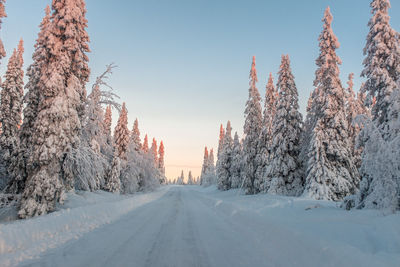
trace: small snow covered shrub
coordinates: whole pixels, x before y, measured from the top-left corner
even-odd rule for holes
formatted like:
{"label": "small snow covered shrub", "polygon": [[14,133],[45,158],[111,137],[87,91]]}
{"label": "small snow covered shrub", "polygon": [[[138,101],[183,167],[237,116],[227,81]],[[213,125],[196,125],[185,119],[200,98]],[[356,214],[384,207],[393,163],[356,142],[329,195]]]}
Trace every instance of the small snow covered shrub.
{"label": "small snow covered shrub", "polygon": [[102,155],[98,153],[89,147],[82,146],[73,150],[66,154],[63,166],[65,179],[66,180],[67,188],[75,188],[76,190],[93,191],[101,189],[104,185],[107,171],[110,167],[108,160]]}

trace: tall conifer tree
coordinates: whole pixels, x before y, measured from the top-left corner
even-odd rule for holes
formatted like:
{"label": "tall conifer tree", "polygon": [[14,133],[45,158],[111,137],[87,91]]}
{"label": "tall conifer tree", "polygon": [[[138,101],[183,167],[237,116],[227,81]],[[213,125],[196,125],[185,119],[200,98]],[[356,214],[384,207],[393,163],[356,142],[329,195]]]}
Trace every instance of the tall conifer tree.
{"label": "tall conifer tree", "polygon": [[89,38],[87,33],[86,6],[83,0],[72,1],[66,0],[53,0],[52,5],[53,13],[51,19],[51,25],[47,28],[49,38],[44,42],[46,64],[41,65],[38,86],[39,100],[38,113],[33,126],[33,139],[32,160],[35,167],[28,171],[27,181],[21,201],[19,216],[23,218],[44,214],[54,210],[57,202],[62,202],[64,197],[64,189],[67,184],[71,185],[75,181],[64,181],[62,169],[64,155],[74,147],[79,146],[79,136],[86,98],[86,92],[85,88],[90,72],[88,65],[88,58],[86,54],[89,50]]}
{"label": "tall conifer tree", "polygon": [[266,188],[269,193],[284,195],[297,196],[301,194],[303,190],[303,182],[301,168],[301,162],[299,158],[300,150],[300,143],[302,124],[302,116],[299,111],[298,98],[298,92],[291,69],[289,55],[282,56],[282,59],[277,86],[279,93],[279,100],[273,121],[272,130],[272,139],[270,155],[270,160],[266,174]]}
{"label": "tall conifer tree", "polygon": [[320,54],[316,61],[317,69],[314,84],[317,93],[313,101],[317,101],[313,110],[314,116],[310,141],[308,151],[308,160],[305,190],[305,195],[316,199],[321,199],[338,201],[347,196],[355,193],[359,182],[359,177],[350,148],[348,132],[348,127],[345,110],[345,93],[339,77],[339,69],[338,65],[342,63],[335,51],[339,47],[339,43],[331,28],[332,18],[329,6],[325,11],[323,21],[323,30],[319,38]]}
{"label": "tall conifer tree", "polygon": [[262,111],[260,102],[261,98],[258,90],[255,84],[258,82],[257,75],[255,57],[253,57],[253,60],[250,73],[250,79],[249,98],[246,103],[244,132],[245,138],[243,144],[244,170],[243,169],[244,188],[246,194],[254,194],[260,192],[260,182],[256,176],[256,172],[259,165],[258,159],[259,155],[259,151],[258,147],[260,135],[262,130]]}

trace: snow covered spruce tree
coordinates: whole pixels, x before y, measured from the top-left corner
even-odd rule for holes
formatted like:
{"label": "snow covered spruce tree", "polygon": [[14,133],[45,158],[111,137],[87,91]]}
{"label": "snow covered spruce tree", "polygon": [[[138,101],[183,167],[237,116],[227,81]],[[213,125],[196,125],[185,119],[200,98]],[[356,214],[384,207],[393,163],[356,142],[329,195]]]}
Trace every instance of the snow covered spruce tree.
{"label": "snow covered spruce tree", "polygon": [[64,189],[67,184],[71,185],[74,181],[65,181],[62,169],[64,155],[73,148],[79,146],[79,136],[84,109],[86,94],[85,86],[89,76],[88,58],[86,54],[89,50],[89,38],[86,31],[87,21],[85,17],[86,12],[85,1],[53,0],[52,5],[53,13],[51,17],[51,22],[47,30],[48,38],[43,44],[45,51],[44,56],[46,64],[42,65],[40,69],[38,88],[39,102],[37,115],[32,130],[33,137],[32,162],[34,167],[28,172],[25,188],[21,201],[19,216],[23,218],[44,214],[54,210],[57,202],[63,202],[64,196]]}
{"label": "snow covered spruce tree", "polygon": [[163,141],[161,141],[160,144],[158,152],[158,166],[157,166],[162,175],[165,176],[165,166],[164,159],[165,153]]}
{"label": "snow covered spruce tree", "polygon": [[312,112],[314,116],[308,152],[308,157],[305,190],[304,195],[312,198],[337,201],[342,200],[343,198],[356,192],[359,181],[359,175],[355,165],[350,148],[345,108],[345,93],[339,77],[339,65],[341,61],[334,51],[339,47],[339,43],[331,28],[332,18],[329,7],[325,11],[323,21],[323,30],[319,38],[320,54],[316,61],[318,68],[316,72],[316,77],[314,82],[317,92],[313,99],[317,104]]}
{"label": "snow covered spruce tree", "polygon": [[346,96],[346,112],[347,120],[349,128],[350,148],[353,156],[356,167],[359,169],[361,165],[361,159],[362,147],[357,146],[357,139],[359,135],[362,125],[358,122],[359,116],[363,115],[363,116],[367,118],[369,117],[369,113],[367,108],[364,104],[365,99],[365,95],[363,92],[359,92],[356,97],[353,87],[354,87],[353,80],[354,75],[352,72],[349,76],[348,85]]}
{"label": "snow covered spruce tree", "polygon": [[27,173],[27,167],[32,165],[31,159],[33,143],[32,144],[34,122],[38,114],[39,96],[39,90],[38,86],[42,67],[45,62],[46,49],[45,44],[50,32],[48,29],[50,25],[50,21],[51,11],[48,5],[45,10],[45,16],[40,25],[40,29],[36,43],[34,52],[32,57],[33,63],[28,67],[27,71],[28,81],[26,85],[27,92],[22,100],[26,105],[23,111],[23,122],[19,131],[19,138],[20,142],[18,151],[15,151],[15,160],[10,167],[12,174],[12,179],[7,187],[7,192],[14,194],[21,194],[24,190]]}
{"label": "snow covered spruce tree", "polygon": [[266,87],[266,91],[264,107],[263,116],[262,132],[259,141],[259,152],[258,159],[259,165],[256,172],[257,180],[260,181],[260,191],[265,191],[264,179],[265,175],[265,171],[268,164],[269,152],[270,147],[272,138],[272,123],[275,116],[277,103],[279,97],[278,92],[275,88],[273,81],[272,73],[269,74],[268,82]]}
{"label": "snow covered spruce tree", "polygon": [[114,132],[114,140],[115,150],[112,163],[111,169],[106,181],[105,189],[111,192],[115,193],[119,193],[121,190],[121,183],[120,179],[121,171],[121,160],[127,161],[127,154],[130,137],[129,139],[130,134],[127,126],[128,122],[127,111],[125,103],[123,103],[121,112],[116,126]]}
{"label": "snow covered spruce tree", "polygon": [[394,211],[400,209],[400,163],[399,159],[400,143],[400,123],[399,119],[400,105],[399,79],[400,75],[400,52],[399,35],[390,25],[388,11],[390,7],[390,0],[373,0],[370,5],[372,9],[372,17],[368,24],[370,28],[364,50],[365,57],[362,76],[368,78],[363,89],[368,94],[366,101],[370,106],[376,98],[376,102],[372,109],[372,122],[367,124],[360,133],[360,143],[364,148],[360,172],[362,177],[360,189],[353,204],[350,200],[347,204],[348,208],[354,205],[358,208],[374,208]]}
{"label": "snow covered spruce tree", "polygon": [[132,130],[131,133],[131,141],[134,145],[134,149],[137,151],[140,151],[142,146],[140,136],[140,132],[139,128],[138,119],[135,119],[134,125]]}
{"label": "snow covered spruce tree", "polygon": [[104,116],[104,120],[103,124],[104,126],[104,130],[107,140],[107,144],[111,146],[112,144],[111,128],[112,124],[112,109],[111,105],[108,105],[106,108],[106,110]]}
{"label": "snow covered spruce tree", "polygon": [[121,189],[121,182],[120,178],[121,174],[121,159],[119,158],[117,150],[116,150],[114,155],[110,172],[108,177],[106,181],[105,188],[108,191],[114,193],[120,193]]}
{"label": "snow covered spruce tree", "polygon": [[206,145],[204,152],[203,162],[202,167],[200,179],[200,184],[203,185],[208,185],[206,179],[207,172],[208,168],[208,161],[209,155],[207,146]]}
{"label": "snow covered spruce tree", "polygon": [[214,150],[212,149],[211,149],[209,154],[207,166],[208,166],[207,173],[207,180],[209,185],[212,185],[217,183],[216,171],[214,154]]}
{"label": "snow covered spruce tree", "polygon": [[233,141],[231,132],[232,130],[230,121],[227,122],[226,131],[224,136],[222,148],[218,157],[216,169],[217,177],[217,185],[219,190],[227,190],[231,189],[231,174],[232,152]]}
{"label": "snow covered spruce tree", "polygon": [[279,73],[277,87],[279,91],[279,101],[276,110],[276,115],[274,116],[271,135],[272,139],[270,151],[270,158],[266,173],[265,189],[268,193],[292,196],[299,196],[303,191],[303,178],[301,170],[301,163],[299,158],[300,150],[300,142],[302,127],[302,116],[299,111],[298,98],[298,93],[290,65],[290,60],[288,55],[283,55]]}
{"label": "snow covered spruce tree", "polygon": [[195,184],[195,180],[194,179],[191,171],[189,171],[188,176],[188,180],[187,184],[190,185],[194,185]]}
{"label": "snow covered spruce tree", "polygon": [[255,57],[253,57],[253,60],[250,73],[250,79],[249,98],[246,103],[244,133],[245,137],[243,143],[244,170],[242,171],[244,182],[243,186],[246,194],[257,194],[260,190],[260,182],[256,176],[256,172],[259,165],[258,159],[259,151],[258,147],[259,139],[262,129],[262,110],[260,102],[261,98],[258,90],[256,86],[257,81],[257,75]]}
{"label": "snow covered spruce tree", "polygon": [[[18,45],[18,49],[14,49],[13,53],[9,60],[5,77],[5,79],[2,85],[0,108],[1,114],[1,124],[2,130],[0,138],[0,142],[2,155],[2,160],[4,161],[6,169],[10,168],[11,165],[16,159],[14,152],[18,150],[19,144],[19,129],[22,119],[23,92],[24,84],[23,79],[24,75],[23,66],[23,53],[24,51],[22,38]],[[6,182],[1,184],[6,185]],[[5,176],[0,179],[6,178]]]}
{"label": "snow covered spruce tree", "polygon": [[148,136],[146,133],[142,147],[142,151],[146,153],[148,153],[149,149],[148,140]]}
{"label": "snow covered spruce tree", "polygon": [[129,142],[129,138],[130,134],[127,126],[128,122],[127,111],[125,103],[123,103],[121,112],[114,132],[114,140],[115,148],[117,155],[120,159],[126,159],[126,153],[128,149]]}
{"label": "snow covered spruce tree", "polygon": [[158,152],[157,148],[158,148],[156,139],[154,138],[153,137],[152,144],[150,151],[149,150],[151,158],[155,167],[159,166],[158,165],[157,162],[158,164]]}
{"label": "snow covered spruce tree", "polygon": [[221,123],[220,128],[219,140],[218,147],[217,156],[218,158],[223,148],[224,139],[225,131],[222,124]]}
{"label": "snow covered spruce tree", "polygon": [[232,154],[232,159],[230,171],[231,178],[231,188],[240,188],[242,184],[241,173],[243,165],[242,162],[242,147],[237,132],[235,132],[233,143]]}
{"label": "snow covered spruce tree", "polygon": [[376,97],[376,103],[372,108],[372,115],[374,120],[378,120],[379,124],[383,124],[389,120],[387,110],[390,104],[390,97],[393,91],[397,87],[396,83],[399,78],[400,68],[400,60],[399,33],[394,30],[390,25],[390,18],[388,12],[390,5],[390,0],[373,0],[370,5],[372,9],[372,17],[368,24],[370,28],[367,38],[367,42],[363,52],[366,56],[363,63],[364,69],[361,75],[367,79],[364,86],[364,90],[368,93],[367,98],[367,104],[371,105],[373,97]]}

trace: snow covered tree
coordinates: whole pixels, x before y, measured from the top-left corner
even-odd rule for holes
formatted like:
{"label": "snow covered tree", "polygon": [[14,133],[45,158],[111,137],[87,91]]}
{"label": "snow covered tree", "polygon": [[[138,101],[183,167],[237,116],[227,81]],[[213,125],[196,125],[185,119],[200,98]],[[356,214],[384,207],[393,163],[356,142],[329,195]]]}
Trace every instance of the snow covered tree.
{"label": "snow covered tree", "polygon": [[205,185],[206,183],[206,177],[208,169],[208,162],[209,164],[208,157],[209,159],[208,149],[206,145],[204,152],[203,162],[202,167],[200,179],[201,181],[201,185]]}
{"label": "snow covered tree", "polygon": [[126,159],[126,153],[128,149],[129,141],[129,136],[130,134],[127,126],[128,122],[127,111],[125,104],[126,103],[123,103],[121,112],[116,126],[114,132],[114,142],[117,154],[117,156],[121,159]]}
{"label": "snow covered tree", "polygon": [[138,119],[135,119],[134,125],[132,130],[131,133],[131,141],[134,145],[134,147],[136,151],[140,151],[142,146],[140,136],[139,126],[138,123]]}
{"label": "snow covered tree", "polygon": [[194,185],[195,183],[194,179],[193,178],[192,172],[190,170],[188,176],[188,180],[187,184],[190,185]]}
{"label": "snow covered tree", "polygon": [[359,140],[360,144],[364,149],[360,171],[362,179],[359,192],[354,200],[346,203],[347,208],[354,206],[358,208],[366,208],[383,209],[393,211],[400,209],[400,153],[400,115],[400,90],[399,86],[400,68],[400,36],[390,25],[388,11],[390,7],[390,0],[373,0],[370,5],[372,9],[372,17],[368,24],[370,28],[367,38],[367,43],[364,49],[365,58],[362,76],[368,78],[362,91],[368,93],[366,102],[370,105],[377,101],[372,107],[372,121],[367,122],[360,134]]}
{"label": "snow covered tree", "polygon": [[158,159],[158,168],[163,175],[165,175],[165,171],[164,154],[165,154],[163,141],[161,141],[160,144],[158,154],[159,154]]}
{"label": "snow covered tree", "polygon": [[110,192],[115,193],[120,193],[121,189],[121,182],[120,178],[121,172],[121,163],[117,150],[114,155],[112,163],[112,167],[108,178],[106,182],[105,189]]}
{"label": "snow covered tree", "polygon": [[242,147],[237,132],[235,132],[233,143],[232,154],[232,159],[230,171],[231,178],[230,176],[231,182],[231,188],[240,188],[242,183],[241,174],[242,169],[243,165],[242,160]]}
{"label": "snow covered tree", "polygon": [[6,164],[6,168],[9,168],[12,163],[16,158],[12,156],[13,152],[17,151],[19,144],[19,130],[22,118],[23,98],[23,92],[24,84],[23,79],[24,75],[23,66],[23,53],[24,51],[22,38],[18,45],[18,49],[14,49],[12,56],[10,57],[5,76],[5,80],[2,85],[3,89],[1,92],[1,101],[0,105],[2,133],[0,137],[0,142],[3,159]]}
{"label": "snow covered tree", "polygon": [[184,185],[184,181],[185,179],[183,170],[182,169],[181,174],[177,179],[177,180],[176,184],[180,185]]}
{"label": "snow covered tree", "polygon": [[347,92],[346,97],[346,111],[347,121],[349,128],[350,147],[354,160],[357,169],[359,169],[361,165],[361,158],[362,148],[356,146],[358,136],[361,129],[361,125],[357,121],[357,117],[361,115],[368,116],[368,111],[364,104],[365,99],[365,95],[361,92],[359,92],[357,98],[353,89],[354,86],[353,81],[354,74],[352,72],[349,76]]}
{"label": "snow covered tree", "polygon": [[148,137],[146,133],[142,147],[142,150],[146,153],[148,153],[149,149],[148,141]]}
{"label": "snow covered tree", "polygon": [[211,149],[209,154],[207,166],[207,173],[206,178],[208,185],[216,184],[216,178],[217,180],[215,166],[214,150],[212,149]]}
{"label": "snow covered tree", "polygon": [[293,196],[299,196],[303,191],[303,182],[301,168],[301,163],[299,158],[300,150],[300,142],[302,127],[302,116],[299,110],[298,97],[298,93],[290,65],[290,60],[288,55],[282,57],[277,86],[279,93],[279,100],[273,121],[272,134],[272,139],[269,164],[266,173],[265,189],[268,193]]}
{"label": "snow covered tree", "polygon": [[246,103],[244,133],[245,136],[243,144],[244,169],[242,173],[243,174],[244,184],[243,184],[246,194],[257,194],[260,190],[260,182],[256,176],[256,172],[259,165],[258,159],[259,151],[258,147],[259,139],[262,129],[262,110],[260,102],[261,98],[256,85],[257,81],[257,75],[255,57],[253,57],[253,60],[250,73],[250,79],[249,98]]}
{"label": "snow covered tree", "polygon": [[218,157],[216,170],[217,174],[217,185],[219,190],[229,190],[231,187],[231,175],[230,170],[231,172],[232,154],[232,148],[233,142],[231,132],[232,130],[230,120],[227,123],[226,131],[224,135],[223,143],[222,148]]}
{"label": "snow covered tree", "polygon": [[89,50],[89,38],[86,30],[87,26],[85,1],[81,0],[76,1],[62,0],[53,0],[52,5],[53,12],[50,24],[46,31],[48,35],[43,45],[45,50],[44,59],[46,64],[41,65],[38,86],[39,103],[38,111],[33,128],[32,169],[28,173],[24,192],[21,201],[19,216],[23,218],[44,214],[54,210],[57,202],[64,202],[64,187],[69,187],[75,182],[64,180],[62,169],[64,154],[73,148],[78,146],[82,119],[84,112],[86,93],[85,87],[89,77],[90,71],[88,65],[88,58],[86,54]]}
{"label": "snow covered tree", "polygon": [[154,165],[158,167],[158,151],[157,142],[155,138],[153,138],[151,149],[150,148],[151,157],[153,161]]}
{"label": "snow covered tree", "polygon": [[[28,67],[27,71],[28,81],[26,85],[27,92],[22,100],[26,105],[23,111],[23,122],[20,128],[19,137],[20,142],[18,151],[15,151],[15,160],[10,167],[12,172],[12,178],[11,182],[8,186],[7,191],[13,194],[20,194],[24,190],[27,173],[27,167],[32,165],[31,162],[32,149],[33,130],[34,122],[38,114],[39,96],[39,90],[38,86],[40,78],[42,65],[46,62],[45,58],[46,54],[46,42],[49,37],[50,33],[48,29],[50,25],[50,13],[51,11],[48,5],[45,10],[45,16],[40,25],[40,31],[35,46],[35,50],[32,57],[33,63]],[[1,11],[1,4],[0,7],[0,15]]]}
{"label": "snow covered tree", "polygon": [[[92,87],[92,91],[87,98],[84,118],[83,121],[83,129],[82,138],[93,150],[103,154],[108,158],[111,159],[113,155],[113,151],[111,137],[111,106],[121,111],[121,105],[115,101],[115,98],[120,98],[112,92],[113,89],[106,81],[112,73],[112,69],[116,67],[112,64],[106,66],[106,70],[101,75],[97,77],[95,82]],[[107,105],[106,114],[103,107]]]}
{"label": "snow covered tree", "polygon": [[396,83],[400,76],[400,56],[399,33],[394,30],[390,25],[390,18],[388,12],[390,5],[390,0],[373,0],[370,5],[372,10],[372,17],[368,24],[370,28],[367,38],[367,42],[363,52],[367,56],[364,60],[364,69],[361,75],[368,79],[365,83],[364,90],[368,93],[367,98],[367,104],[371,105],[373,97],[376,97],[376,103],[372,109],[373,120],[378,119],[380,124],[388,120],[388,110],[391,93],[397,87]]}
{"label": "snow covered tree", "polygon": [[108,105],[105,112],[103,126],[104,124],[105,134],[107,138],[107,143],[110,145],[112,145],[111,129],[112,123],[112,110],[111,105]]}
{"label": "snow covered tree", "polygon": [[[5,6],[4,5],[6,1],[7,0],[0,0],[0,27],[1,29],[2,19],[5,17],[7,17],[5,10]],[[0,40],[0,60],[6,56],[6,52],[5,52],[3,43],[1,39]]]}
{"label": "snow covered tree", "polygon": [[317,93],[313,100],[318,104],[313,112],[315,117],[308,150],[308,160],[304,195],[312,198],[337,201],[342,200],[343,198],[356,192],[359,181],[359,175],[351,152],[348,131],[345,108],[345,92],[340,82],[338,65],[342,63],[335,51],[339,47],[339,43],[331,28],[332,18],[329,7],[325,11],[323,21],[324,23],[323,30],[319,38],[320,54],[316,61],[317,69],[314,83]]}
{"label": "snow covered tree", "polygon": [[279,96],[278,92],[275,88],[273,81],[272,73],[269,74],[268,82],[266,87],[266,91],[264,107],[263,116],[262,132],[259,141],[259,150],[258,159],[259,165],[256,172],[257,180],[261,182],[260,187],[260,191],[264,191],[265,186],[264,183],[265,170],[268,164],[269,151],[271,143],[272,137],[272,123],[276,112],[276,108]]}
{"label": "snow covered tree", "polygon": [[218,158],[223,148],[224,138],[225,131],[222,124],[220,126],[220,131],[219,140],[218,147],[217,156]]}

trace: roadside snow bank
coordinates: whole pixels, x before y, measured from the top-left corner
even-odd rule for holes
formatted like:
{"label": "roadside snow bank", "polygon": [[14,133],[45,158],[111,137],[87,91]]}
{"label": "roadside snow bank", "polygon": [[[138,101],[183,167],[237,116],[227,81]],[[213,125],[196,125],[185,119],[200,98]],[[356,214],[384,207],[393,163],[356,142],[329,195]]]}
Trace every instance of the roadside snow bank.
{"label": "roadside snow bank", "polygon": [[[324,253],[328,253],[344,260],[348,266],[400,266],[400,212],[385,216],[383,212],[375,210],[355,210],[347,211],[340,208],[338,203],[329,201],[318,201],[306,198],[285,197],[265,194],[253,195],[244,195],[238,190],[231,190],[222,192],[211,186],[207,188],[193,187],[192,190],[201,194],[208,205],[212,205],[218,214],[224,214],[234,223],[246,224],[252,231],[256,231],[261,239],[278,240],[284,242],[282,235],[275,236],[273,229],[286,232],[290,235],[297,236],[303,242],[303,246],[317,244]],[[316,262],[315,266],[336,266],[328,262]],[[316,251],[310,251],[309,256],[314,255]],[[291,255],[295,257],[301,257],[305,255]]]}
{"label": "roadside snow bank", "polygon": [[117,195],[101,191],[93,193],[87,192],[79,192],[76,194],[69,194],[67,203],[58,211],[47,215],[26,220],[22,220],[4,224],[0,224],[0,266],[13,266],[23,261],[36,258],[41,253],[49,249],[57,247],[73,239],[78,239],[84,234],[102,226],[113,222],[129,212],[141,206],[160,198],[168,191],[168,187],[161,187],[156,192],[128,196],[124,195]]}

